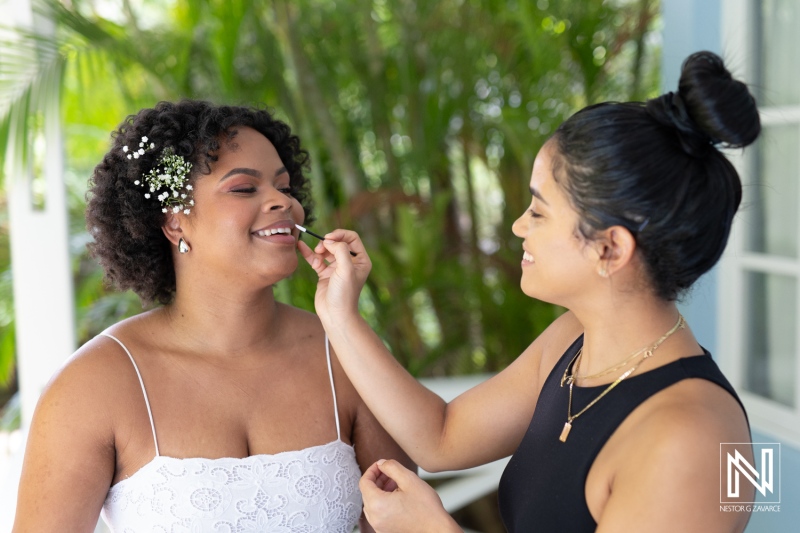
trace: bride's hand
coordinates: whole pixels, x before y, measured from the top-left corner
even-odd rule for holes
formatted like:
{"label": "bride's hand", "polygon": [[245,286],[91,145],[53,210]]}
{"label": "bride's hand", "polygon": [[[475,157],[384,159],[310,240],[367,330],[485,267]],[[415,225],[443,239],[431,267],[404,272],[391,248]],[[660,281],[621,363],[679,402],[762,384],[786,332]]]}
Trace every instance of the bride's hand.
{"label": "bride's hand", "polygon": [[[338,229],[325,235],[325,240],[320,242],[313,250],[302,241],[298,241],[298,249],[304,258],[318,274],[319,278],[315,299],[316,312],[325,323],[335,316],[343,319],[350,313],[358,314],[358,301],[361,290],[371,269],[371,262],[360,238],[356,232],[342,229]],[[350,255],[351,251],[356,253],[355,257]]]}

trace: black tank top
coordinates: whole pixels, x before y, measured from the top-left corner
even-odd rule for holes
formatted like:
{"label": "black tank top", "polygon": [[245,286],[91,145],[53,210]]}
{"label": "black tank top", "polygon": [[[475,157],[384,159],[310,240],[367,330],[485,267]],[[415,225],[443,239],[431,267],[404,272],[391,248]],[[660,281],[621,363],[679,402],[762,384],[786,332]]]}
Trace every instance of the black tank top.
{"label": "black tank top", "polygon": [[[683,358],[650,371],[626,379],[582,415],[574,421],[566,443],[558,440],[567,418],[568,386],[560,387],[561,377],[583,343],[582,334],[559,360],[544,383],[529,427],[521,443],[506,467],[499,484],[498,494],[500,513],[506,529],[511,533],[548,532],[565,532],[574,533],[595,531],[597,525],[590,513],[585,500],[585,482],[594,460],[614,431],[633,410],[652,395],[677,382],[689,378],[701,378],[713,382],[728,391],[741,404],[740,400],[707,351],[705,355]],[[591,387],[573,387],[572,413],[579,412],[602,392],[608,385]]]}

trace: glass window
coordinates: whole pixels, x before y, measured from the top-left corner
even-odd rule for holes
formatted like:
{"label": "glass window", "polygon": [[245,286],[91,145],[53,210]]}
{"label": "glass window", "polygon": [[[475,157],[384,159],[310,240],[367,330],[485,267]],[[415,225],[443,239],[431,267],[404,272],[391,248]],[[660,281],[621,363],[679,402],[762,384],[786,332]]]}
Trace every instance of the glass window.
{"label": "glass window", "polygon": [[745,316],[747,326],[745,382],[745,388],[751,392],[791,407],[795,405],[795,365],[797,310],[796,301],[797,282],[794,277],[753,272],[745,273],[747,301]]}
{"label": "glass window", "polygon": [[744,186],[742,212],[746,230],[748,251],[777,255],[794,258],[798,256],[798,185],[800,173],[800,127],[796,124],[764,127],[756,148],[756,170]]}
{"label": "glass window", "polygon": [[767,106],[800,105],[800,70],[797,66],[797,58],[800,47],[800,3],[795,0],[763,0],[760,4],[760,10],[762,39],[761,70],[760,105]]}

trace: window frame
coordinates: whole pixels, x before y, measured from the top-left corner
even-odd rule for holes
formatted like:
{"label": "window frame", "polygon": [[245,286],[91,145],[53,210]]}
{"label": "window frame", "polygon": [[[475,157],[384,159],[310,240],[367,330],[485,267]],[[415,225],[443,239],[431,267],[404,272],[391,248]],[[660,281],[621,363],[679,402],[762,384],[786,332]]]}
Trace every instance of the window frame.
{"label": "window frame", "polygon": [[[800,307],[800,257],[792,258],[747,251],[741,211],[734,221],[729,242],[720,263],[717,301],[718,317],[717,336],[723,370],[738,392],[747,410],[751,425],[755,429],[772,435],[788,443],[800,447],[800,359],[797,352],[800,348],[800,324],[795,324],[794,407],[787,406],[746,390],[744,372],[747,367],[746,317],[746,275],[750,272],[791,276],[796,280],[795,306]],[[757,63],[761,58],[759,2],[755,0],[727,0],[722,3],[722,44],[723,56],[734,75],[751,83],[757,79]],[[762,128],[792,124],[800,130],[800,105],[786,106],[760,106]],[[755,171],[756,150],[751,147],[746,150],[729,150],[726,154],[737,170],[744,184],[748,182]],[[747,208],[747,187],[744,191],[743,208]],[[797,228],[797,237],[800,242],[800,228]],[[800,209],[800,196],[796,203]]]}

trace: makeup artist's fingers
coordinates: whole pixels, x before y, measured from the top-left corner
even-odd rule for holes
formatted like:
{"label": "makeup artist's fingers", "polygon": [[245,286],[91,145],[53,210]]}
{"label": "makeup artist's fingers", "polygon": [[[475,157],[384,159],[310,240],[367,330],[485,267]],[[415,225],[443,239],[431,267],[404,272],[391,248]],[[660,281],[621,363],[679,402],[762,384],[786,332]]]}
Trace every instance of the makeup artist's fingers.
{"label": "makeup artist's fingers", "polygon": [[339,241],[347,243],[350,249],[360,255],[367,252],[360,237],[357,232],[339,228],[325,235],[326,239],[335,241]]}
{"label": "makeup artist's fingers", "polygon": [[325,263],[322,257],[314,252],[307,244],[302,241],[298,241],[297,246],[302,256],[316,272],[320,275],[322,274],[326,267]]}
{"label": "makeup artist's fingers", "polygon": [[333,267],[344,277],[346,277],[352,274],[354,270],[353,265],[354,260],[357,260],[350,255],[350,249],[347,243],[326,239],[323,243],[327,250],[334,255],[334,262],[342,265]]}

